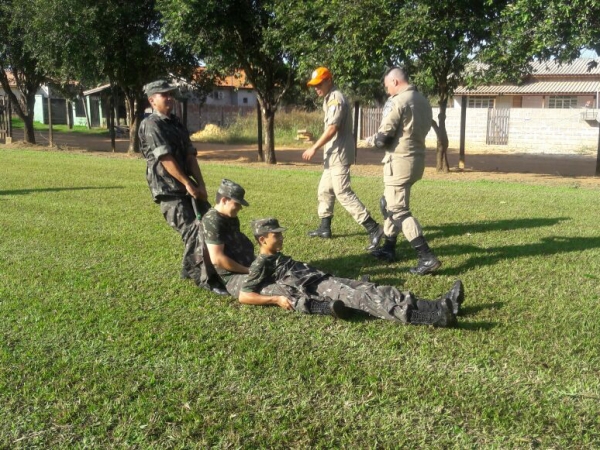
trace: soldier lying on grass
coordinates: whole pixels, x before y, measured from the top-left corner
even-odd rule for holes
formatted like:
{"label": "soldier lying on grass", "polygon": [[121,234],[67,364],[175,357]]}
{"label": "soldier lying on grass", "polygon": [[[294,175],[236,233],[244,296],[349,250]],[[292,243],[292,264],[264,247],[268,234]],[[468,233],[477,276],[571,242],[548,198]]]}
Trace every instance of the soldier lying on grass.
{"label": "soldier lying on grass", "polygon": [[260,248],[260,253],[250,266],[248,275],[243,280],[238,298],[241,303],[251,305],[276,305],[282,308],[307,313],[332,315],[341,318],[346,318],[352,309],[360,310],[378,318],[413,324],[432,325],[438,327],[449,327],[454,325],[464,299],[464,290],[461,280],[456,281],[450,291],[435,301],[420,299],[410,292],[400,292],[397,288],[390,286],[380,286],[367,281],[357,281],[333,276],[282,254],[284,229],[274,217],[252,221],[252,229]]}

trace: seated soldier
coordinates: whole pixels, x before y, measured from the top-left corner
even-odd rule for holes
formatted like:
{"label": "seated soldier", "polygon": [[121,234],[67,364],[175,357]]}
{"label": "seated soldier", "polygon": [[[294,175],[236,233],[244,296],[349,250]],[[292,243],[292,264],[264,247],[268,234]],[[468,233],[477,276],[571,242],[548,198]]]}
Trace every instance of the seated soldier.
{"label": "seated soldier", "polygon": [[243,206],[249,206],[248,202],[244,199],[245,191],[240,185],[230,180],[223,179],[217,191],[215,205],[204,216],[202,221],[205,241],[210,259],[216,270],[218,276],[230,295],[236,297],[250,265],[254,259],[254,247],[252,241],[241,232],[238,214]]}
{"label": "seated soldier", "polygon": [[362,311],[379,318],[405,323],[431,325],[438,327],[448,327],[454,325],[464,299],[464,290],[461,280],[456,281],[451,290],[435,301],[419,299],[410,292],[401,292],[390,286],[379,286],[373,283],[336,277],[319,270],[282,254],[283,241],[282,228],[275,218],[259,219],[252,222],[253,233],[260,246],[260,254],[251,264],[248,276],[243,278],[239,295],[239,301],[244,304],[255,305],[276,305],[285,309],[309,313],[329,314],[339,317],[348,315],[340,302],[346,307]]}

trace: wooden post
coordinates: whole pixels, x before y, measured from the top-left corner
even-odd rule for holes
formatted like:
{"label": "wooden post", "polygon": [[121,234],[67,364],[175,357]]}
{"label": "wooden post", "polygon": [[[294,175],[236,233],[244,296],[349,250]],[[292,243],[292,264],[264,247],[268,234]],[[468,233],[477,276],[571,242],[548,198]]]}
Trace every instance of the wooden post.
{"label": "wooden post", "polygon": [[355,163],[356,165],[356,161],[358,152],[357,142],[358,144],[358,136],[359,116],[360,106],[359,101],[355,101],[354,104],[354,113],[353,130],[353,134],[355,146]]}
{"label": "wooden post", "polygon": [[12,143],[12,108],[11,99],[9,95],[7,98],[8,102],[8,106],[7,111],[8,115],[7,120],[8,118],[8,133],[5,139],[5,143],[8,144]]}
{"label": "wooden post", "polygon": [[596,120],[598,124],[598,128],[599,130],[598,135],[597,154],[597,158],[594,177],[600,177],[600,121],[597,120],[599,119],[597,116]]}
{"label": "wooden post", "polygon": [[49,137],[49,147],[53,147],[53,135],[52,118],[51,97],[50,85],[49,87],[48,85],[48,117]]}
{"label": "wooden post", "polygon": [[466,114],[468,103],[468,99],[466,95],[463,95],[461,99],[461,113],[460,136],[459,161],[459,169],[465,169],[465,145],[466,123]]}
{"label": "wooden post", "polygon": [[258,156],[260,161],[264,161],[263,144],[263,140],[262,117],[260,105],[260,102],[257,101],[257,134],[258,152]]}

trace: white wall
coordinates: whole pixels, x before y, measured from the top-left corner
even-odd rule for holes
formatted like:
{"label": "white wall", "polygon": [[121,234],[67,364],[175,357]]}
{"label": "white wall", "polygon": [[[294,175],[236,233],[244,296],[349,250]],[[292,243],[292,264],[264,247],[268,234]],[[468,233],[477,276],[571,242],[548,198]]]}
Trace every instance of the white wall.
{"label": "white wall", "polygon": [[[586,108],[568,109],[510,108],[508,146],[494,146],[495,149],[501,147],[507,150],[529,153],[566,153],[576,154],[596,151],[599,131],[598,122],[589,122],[582,119],[581,114]],[[466,122],[466,147],[484,151],[493,147],[486,144],[487,122],[488,109],[467,109]],[[460,144],[460,114],[461,108],[447,108],[446,126],[451,148],[458,149]],[[432,130],[427,137],[427,146],[435,146],[436,140],[436,133]],[[433,108],[433,117],[437,120],[438,108]]]}

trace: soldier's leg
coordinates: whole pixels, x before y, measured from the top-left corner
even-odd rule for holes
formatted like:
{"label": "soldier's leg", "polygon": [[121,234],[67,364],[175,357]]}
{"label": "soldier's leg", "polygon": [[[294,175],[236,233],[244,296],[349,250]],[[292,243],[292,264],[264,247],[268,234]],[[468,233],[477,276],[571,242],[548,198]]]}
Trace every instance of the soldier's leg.
{"label": "soldier's leg", "polygon": [[417,219],[412,216],[410,209],[410,194],[412,183],[408,183],[401,185],[386,185],[384,192],[385,199],[387,203],[388,219],[386,222],[386,237],[388,231],[401,230],[406,238],[417,253],[419,259],[416,267],[410,269],[410,273],[422,275],[433,272],[441,266],[441,263],[430,248],[425,240],[421,226]]}
{"label": "soldier's leg", "polygon": [[366,249],[369,251],[378,247],[380,241],[383,236],[383,229],[372,217],[364,205],[351,188],[350,168],[346,165],[338,165],[330,167],[332,184],[333,190],[337,199],[353,218],[356,222],[363,226],[369,235],[369,241]]}
{"label": "soldier's leg", "polygon": [[231,276],[227,282],[225,286],[228,293],[235,298],[239,298],[239,294],[247,276],[246,274],[237,274]]}
{"label": "soldier's leg", "polygon": [[333,215],[335,200],[335,195],[333,189],[331,178],[331,174],[329,169],[324,169],[318,187],[318,215],[321,221],[320,226],[316,229],[308,232],[308,236],[312,237],[331,238],[331,224]]}
{"label": "soldier's leg", "polygon": [[349,279],[335,277],[331,276],[309,286],[307,288],[314,291],[319,296],[343,301],[347,307],[365,312],[375,317],[383,319],[396,321],[401,319],[395,315],[395,311],[402,299],[402,294],[395,288],[387,287],[388,291],[381,291],[379,287],[373,283],[357,281]]}
{"label": "soldier's leg", "polygon": [[[170,226],[181,235],[184,246],[182,261],[182,269],[181,273],[183,278],[191,278],[199,285],[206,284],[208,275],[204,264],[203,239],[203,235],[200,222],[197,221],[190,199],[186,198],[176,198],[174,199],[161,201],[160,205],[161,211],[165,219]],[[210,268],[214,270],[211,264]]]}
{"label": "soldier's leg", "polygon": [[306,314],[331,315],[337,318],[344,319],[348,318],[350,312],[342,301],[338,300],[334,300],[326,297],[310,296],[301,289],[295,289],[288,285],[276,283],[272,283],[262,288],[260,294],[269,296],[282,295],[289,299],[293,307],[294,311]]}

